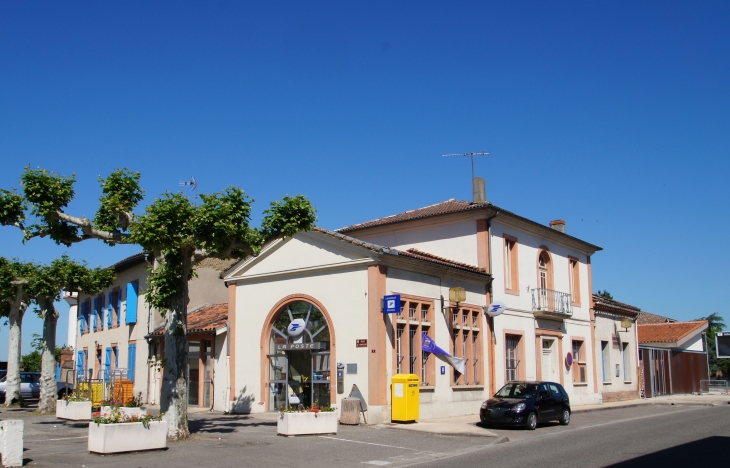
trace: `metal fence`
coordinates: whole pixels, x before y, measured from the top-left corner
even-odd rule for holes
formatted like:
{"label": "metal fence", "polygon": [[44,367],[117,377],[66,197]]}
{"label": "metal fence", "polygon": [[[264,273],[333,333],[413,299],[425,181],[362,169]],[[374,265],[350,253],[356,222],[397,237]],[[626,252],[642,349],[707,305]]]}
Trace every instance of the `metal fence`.
{"label": "metal fence", "polygon": [[110,402],[119,405],[124,405],[130,402],[134,398],[133,387],[133,383],[129,378],[129,374],[128,369],[119,369],[113,369],[107,374],[102,371],[98,372],[97,378],[92,378],[94,374],[90,373],[88,377],[82,376],[74,369],[61,369],[61,381],[62,387],[59,393],[89,399],[92,403],[92,407],[97,408],[101,407],[103,402]]}
{"label": "metal fence", "polygon": [[721,394],[726,395],[730,394],[730,386],[728,385],[728,381],[722,380],[700,380],[700,393],[717,393]]}

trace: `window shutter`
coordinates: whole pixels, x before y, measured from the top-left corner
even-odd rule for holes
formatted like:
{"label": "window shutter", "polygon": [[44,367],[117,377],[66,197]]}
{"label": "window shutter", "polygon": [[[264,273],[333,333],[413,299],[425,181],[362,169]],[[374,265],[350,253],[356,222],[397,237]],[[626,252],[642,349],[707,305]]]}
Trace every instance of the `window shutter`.
{"label": "window shutter", "polygon": [[129,375],[128,376],[133,383],[135,379],[135,368],[136,348],[136,344],[129,344],[128,361],[128,371]]}
{"label": "window shutter", "polygon": [[137,313],[138,291],[138,282],[132,282],[127,284],[126,312],[125,319],[125,324],[135,324],[137,321]]}
{"label": "window shutter", "polygon": [[107,329],[111,329],[113,324],[112,319],[113,321],[113,311],[112,307],[113,301],[113,292],[110,292],[109,295],[108,300],[109,300],[107,312],[108,313],[107,320]]}
{"label": "window shutter", "polygon": [[107,347],[105,351],[106,351],[106,354],[104,380],[106,382],[110,381],[109,380],[111,361],[111,347]]}
{"label": "window shutter", "polygon": [[121,314],[122,294],[122,289],[119,289],[117,293],[117,317],[116,324],[118,328],[120,326]]}
{"label": "window shutter", "polygon": [[77,356],[77,367],[78,379],[82,379],[83,377],[83,361],[84,355],[83,351],[78,351]]}
{"label": "window shutter", "polygon": [[85,331],[86,311],[86,304],[85,302],[80,305],[80,325],[79,323],[80,330],[80,334],[83,335]]}
{"label": "window shutter", "polygon": [[98,327],[98,297],[94,299],[93,304],[93,330],[96,331]]}
{"label": "window shutter", "polygon": [[104,329],[104,321],[105,301],[105,297],[103,294],[100,298],[99,319],[100,317],[99,329],[102,330]]}

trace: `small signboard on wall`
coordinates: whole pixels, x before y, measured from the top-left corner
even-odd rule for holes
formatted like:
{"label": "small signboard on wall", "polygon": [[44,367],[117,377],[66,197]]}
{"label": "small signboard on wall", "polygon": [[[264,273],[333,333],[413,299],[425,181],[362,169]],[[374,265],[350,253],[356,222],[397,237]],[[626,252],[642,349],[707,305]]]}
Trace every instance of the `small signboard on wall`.
{"label": "small signboard on wall", "polygon": [[383,301],[383,313],[388,314],[399,313],[401,309],[401,298],[399,294],[394,295],[388,295],[384,296]]}
{"label": "small signboard on wall", "polygon": [[367,347],[367,339],[356,339],[356,347],[359,348]]}

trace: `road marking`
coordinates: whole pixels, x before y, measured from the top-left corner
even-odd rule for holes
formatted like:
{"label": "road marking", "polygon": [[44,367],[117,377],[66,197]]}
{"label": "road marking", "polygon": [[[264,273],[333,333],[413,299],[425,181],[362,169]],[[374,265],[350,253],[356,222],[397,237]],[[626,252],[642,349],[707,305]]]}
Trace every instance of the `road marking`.
{"label": "road marking", "polygon": [[393,448],[405,450],[409,450],[418,452],[422,451],[420,449],[416,449],[389,445],[374,443],[360,441],[356,441],[347,439],[338,438],[326,436],[320,436],[320,438],[350,442],[377,446]]}
{"label": "road marking", "polygon": [[378,460],[371,460],[373,461],[363,462],[361,463],[365,464],[369,464],[379,466],[391,465],[391,462]]}
{"label": "road marking", "polygon": [[36,440],[30,439],[26,439],[27,442],[42,441],[55,441],[62,440],[77,439],[88,438],[88,436],[80,436],[78,437],[71,437],[61,438],[41,439],[34,439]]}

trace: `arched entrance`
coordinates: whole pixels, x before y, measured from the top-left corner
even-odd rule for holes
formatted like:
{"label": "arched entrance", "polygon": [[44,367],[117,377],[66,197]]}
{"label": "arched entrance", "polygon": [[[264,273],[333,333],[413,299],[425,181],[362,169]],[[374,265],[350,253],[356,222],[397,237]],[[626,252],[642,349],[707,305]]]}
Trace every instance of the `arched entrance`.
{"label": "arched entrance", "polygon": [[266,388],[267,411],[275,411],[282,407],[296,406],[329,405],[331,401],[331,375],[332,331],[327,317],[321,306],[308,298],[301,298],[285,302],[277,308],[268,323],[269,327],[265,333],[266,343],[264,347],[267,359]]}

